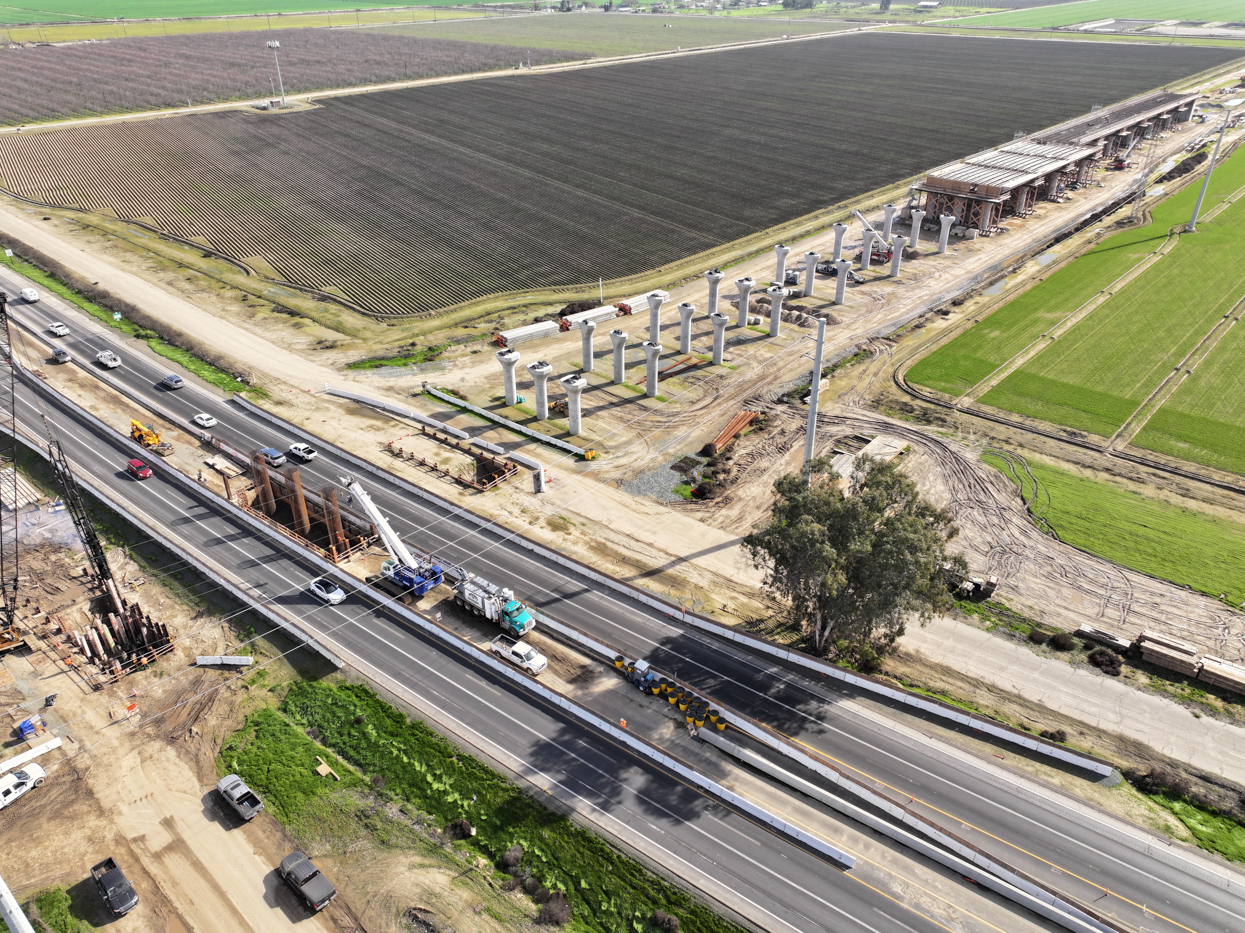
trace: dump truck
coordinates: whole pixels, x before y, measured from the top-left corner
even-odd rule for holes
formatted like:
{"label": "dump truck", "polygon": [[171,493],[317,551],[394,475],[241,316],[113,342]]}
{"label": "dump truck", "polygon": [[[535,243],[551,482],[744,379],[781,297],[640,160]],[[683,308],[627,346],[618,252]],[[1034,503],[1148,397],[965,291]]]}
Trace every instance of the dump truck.
{"label": "dump truck", "polygon": [[516,599],[512,589],[496,586],[468,572],[454,587],[454,601],[471,613],[498,623],[505,632],[517,638],[524,636],[534,628],[535,622],[526,606]]}
{"label": "dump truck", "polygon": [[547,658],[538,652],[524,641],[518,640],[505,635],[500,635],[490,643],[490,650],[510,663],[536,677],[547,668],[548,664]]}
{"label": "dump truck", "polygon": [[113,858],[109,857],[91,868],[91,875],[101,896],[115,917],[124,916],[137,906],[139,899],[131,884]]}
{"label": "dump truck", "polygon": [[242,819],[249,821],[264,810],[264,805],[255,793],[236,775],[231,774],[224,777],[218,783],[217,788],[222,797]]}

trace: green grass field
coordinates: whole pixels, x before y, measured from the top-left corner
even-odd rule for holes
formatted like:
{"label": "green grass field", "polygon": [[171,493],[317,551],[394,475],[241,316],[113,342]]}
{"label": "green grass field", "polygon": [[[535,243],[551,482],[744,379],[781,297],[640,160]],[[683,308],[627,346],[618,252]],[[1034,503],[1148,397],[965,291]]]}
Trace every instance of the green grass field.
{"label": "green grass field", "polygon": [[604,57],[715,45],[792,35],[816,34],[850,28],[850,24],[827,22],[754,21],[705,16],[612,16],[586,13],[557,16],[514,17],[467,20],[448,24],[384,27],[385,32],[535,48],[589,52]]}
{"label": "green grass field", "polygon": [[[1085,41],[1191,45],[1241,48],[1245,52],[1245,45],[1238,39],[1151,36],[1135,33],[1114,34],[1065,31],[1049,35],[1060,41]],[[932,25],[928,26],[895,26],[896,31],[922,33],[988,36],[1008,38],[1033,38],[1033,32],[1020,28],[960,27],[948,25]]]}
{"label": "green grass field", "polygon": [[[1124,424],[1142,402],[1245,294],[1245,263],[1228,261],[1231,256],[1245,255],[1245,200],[1239,200],[1212,220],[1199,223],[1197,235],[1184,235],[1166,256],[1126,285],[1029,362],[980,398],[985,404],[1107,437]],[[1184,222],[1188,217],[1200,186],[1194,182],[1167,203],[1167,211],[1157,212],[1153,226],[1163,230],[1166,221]],[[1230,160],[1216,181],[1239,188],[1245,184],[1245,159],[1239,155]]]}
{"label": "green grass field", "polygon": [[255,15],[331,10],[355,10],[362,6],[375,8],[445,4],[447,0],[406,0],[400,3],[371,2],[363,4],[349,0],[46,0],[6,0],[0,7],[0,24],[76,20],[100,20]]}
{"label": "green grass field", "polygon": [[[1234,606],[1245,600],[1245,524],[1219,518],[1032,461],[1029,468],[1050,497],[1050,507],[1043,515],[1063,541],[1122,565],[1191,588],[1216,598],[1223,594]],[[999,459],[986,455],[983,459],[1010,476]]]}
{"label": "green grass field", "polygon": [[[1065,265],[990,315],[982,322],[918,362],[908,371],[908,381],[957,396],[972,388],[1107,286],[1122,276],[1162,244],[1172,226],[1188,219],[1199,190],[1196,182],[1154,207],[1149,225],[1128,229],[1105,239],[1081,257]],[[1213,205],[1245,184],[1245,156],[1237,156],[1220,163],[1214,175],[1205,203]]]}
{"label": "green grass field", "polygon": [[1108,19],[1177,20],[1197,22],[1245,21],[1245,8],[1239,0],[1087,0],[1082,2],[988,14],[964,20],[973,25],[989,25],[1037,28],[1047,28]]}

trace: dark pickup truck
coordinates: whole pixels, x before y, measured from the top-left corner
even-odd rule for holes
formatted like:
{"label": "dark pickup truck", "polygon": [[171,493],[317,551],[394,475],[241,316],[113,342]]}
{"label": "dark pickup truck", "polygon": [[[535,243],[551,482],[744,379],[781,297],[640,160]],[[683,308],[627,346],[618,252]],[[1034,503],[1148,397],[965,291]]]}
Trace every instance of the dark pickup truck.
{"label": "dark pickup truck", "polygon": [[319,870],[307,855],[299,851],[294,851],[281,861],[278,872],[285,881],[306,903],[314,911],[323,910],[337,895],[336,888]]}
{"label": "dark pickup truck", "polygon": [[109,857],[91,868],[91,874],[101,896],[115,917],[124,916],[137,906],[139,899],[131,884],[113,858]]}
{"label": "dark pickup truck", "polygon": [[264,804],[260,800],[237,775],[227,775],[218,782],[217,788],[220,794],[238,815],[248,821],[264,810]]}

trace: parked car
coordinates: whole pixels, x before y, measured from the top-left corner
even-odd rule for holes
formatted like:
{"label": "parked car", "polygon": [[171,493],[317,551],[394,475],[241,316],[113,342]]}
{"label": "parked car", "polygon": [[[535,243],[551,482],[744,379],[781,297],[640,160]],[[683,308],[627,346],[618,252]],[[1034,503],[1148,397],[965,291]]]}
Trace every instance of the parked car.
{"label": "parked car", "polygon": [[219,793],[237,814],[244,819],[249,821],[264,810],[264,805],[255,793],[236,775],[227,775],[218,782],[217,788]]}
{"label": "parked car", "polygon": [[287,458],[279,450],[269,447],[261,449],[259,452],[267,465],[273,467],[277,467],[288,463]]}
{"label": "parked car", "polygon": [[103,350],[98,353],[96,357],[97,362],[109,369],[118,368],[121,364],[121,360],[116,354],[109,350]]}
{"label": "parked car", "polygon": [[176,374],[167,374],[161,381],[160,385],[168,390],[174,390],[183,388],[186,384],[185,380],[180,376]]}
{"label": "parked car", "polygon": [[22,300],[30,303],[34,303],[40,301],[40,294],[35,288],[24,288],[19,293]]}
{"label": "parked car", "polygon": [[124,916],[137,906],[139,899],[130,882],[113,858],[109,857],[92,867],[91,874],[101,895],[114,917]]}
{"label": "parked car", "polygon": [[307,855],[299,851],[295,851],[285,857],[279,865],[278,872],[287,885],[314,911],[323,910],[337,895],[336,888],[319,870]]}
{"label": "parked car", "polygon": [[71,354],[66,349],[59,347],[53,351],[53,357],[57,363],[69,363],[72,359]]}
{"label": "parked car", "polygon": [[142,460],[132,459],[127,462],[127,472],[137,479],[141,480],[149,478],[153,475],[151,468],[146,465]]}
{"label": "parked car", "polygon": [[346,594],[342,588],[330,579],[321,576],[311,581],[310,588],[313,593],[330,605],[337,605],[345,600]]}
{"label": "parked car", "polygon": [[288,450],[289,454],[294,456],[305,462],[309,462],[313,460],[318,456],[318,452],[308,444],[302,443],[295,443],[290,446]]}
{"label": "parked car", "polygon": [[195,424],[203,428],[210,428],[218,425],[218,420],[209,414],[201,413],[196,415],[191,419]]}
{"label": "parked car", "polygon": [[63,322],[54,322],[48,326],[48,331],[55,336],[62,337],[68,336],[70,332],[68,327]]}
{"label": "parked car", "polygon": [[0,776],[0,808],[6,807],[35,787],[41,786],[44,782],[46,777],[46,772],[39,764],[29,763],[19,770],[12,771]]}

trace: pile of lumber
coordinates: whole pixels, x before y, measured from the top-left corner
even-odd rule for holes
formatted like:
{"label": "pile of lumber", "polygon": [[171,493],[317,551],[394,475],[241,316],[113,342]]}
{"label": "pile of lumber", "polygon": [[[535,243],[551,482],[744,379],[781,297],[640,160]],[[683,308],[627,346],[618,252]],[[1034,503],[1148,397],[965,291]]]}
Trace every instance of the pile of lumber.
{"label": "pile of lumber", "polygon": [[1138,640],[1144,660],[1162,667],[1190,676],[1196,677],[1201,667],[1201,663],[1198,658],[1196,646],[1173,637],[1145,630]]}
{"label": "pile of lumber", "polygon": [[709,445],[711,456],[722,452],[759,414],[759,412],[743,410],[733,418]]}
{"label": "pile of lumber", "polygon": [[1240,693],[1245,693],[1245,667],[1215,657],[1205,656],[1198,679],[1213,685]]}
{"label": "pile of lumber", "polygon": [[1122,654],[1128,651],[1132,643],[1121,637],[1083,623],[1077,630],[1075,634],[1082,639],[1094,641],[1109,647]]}

